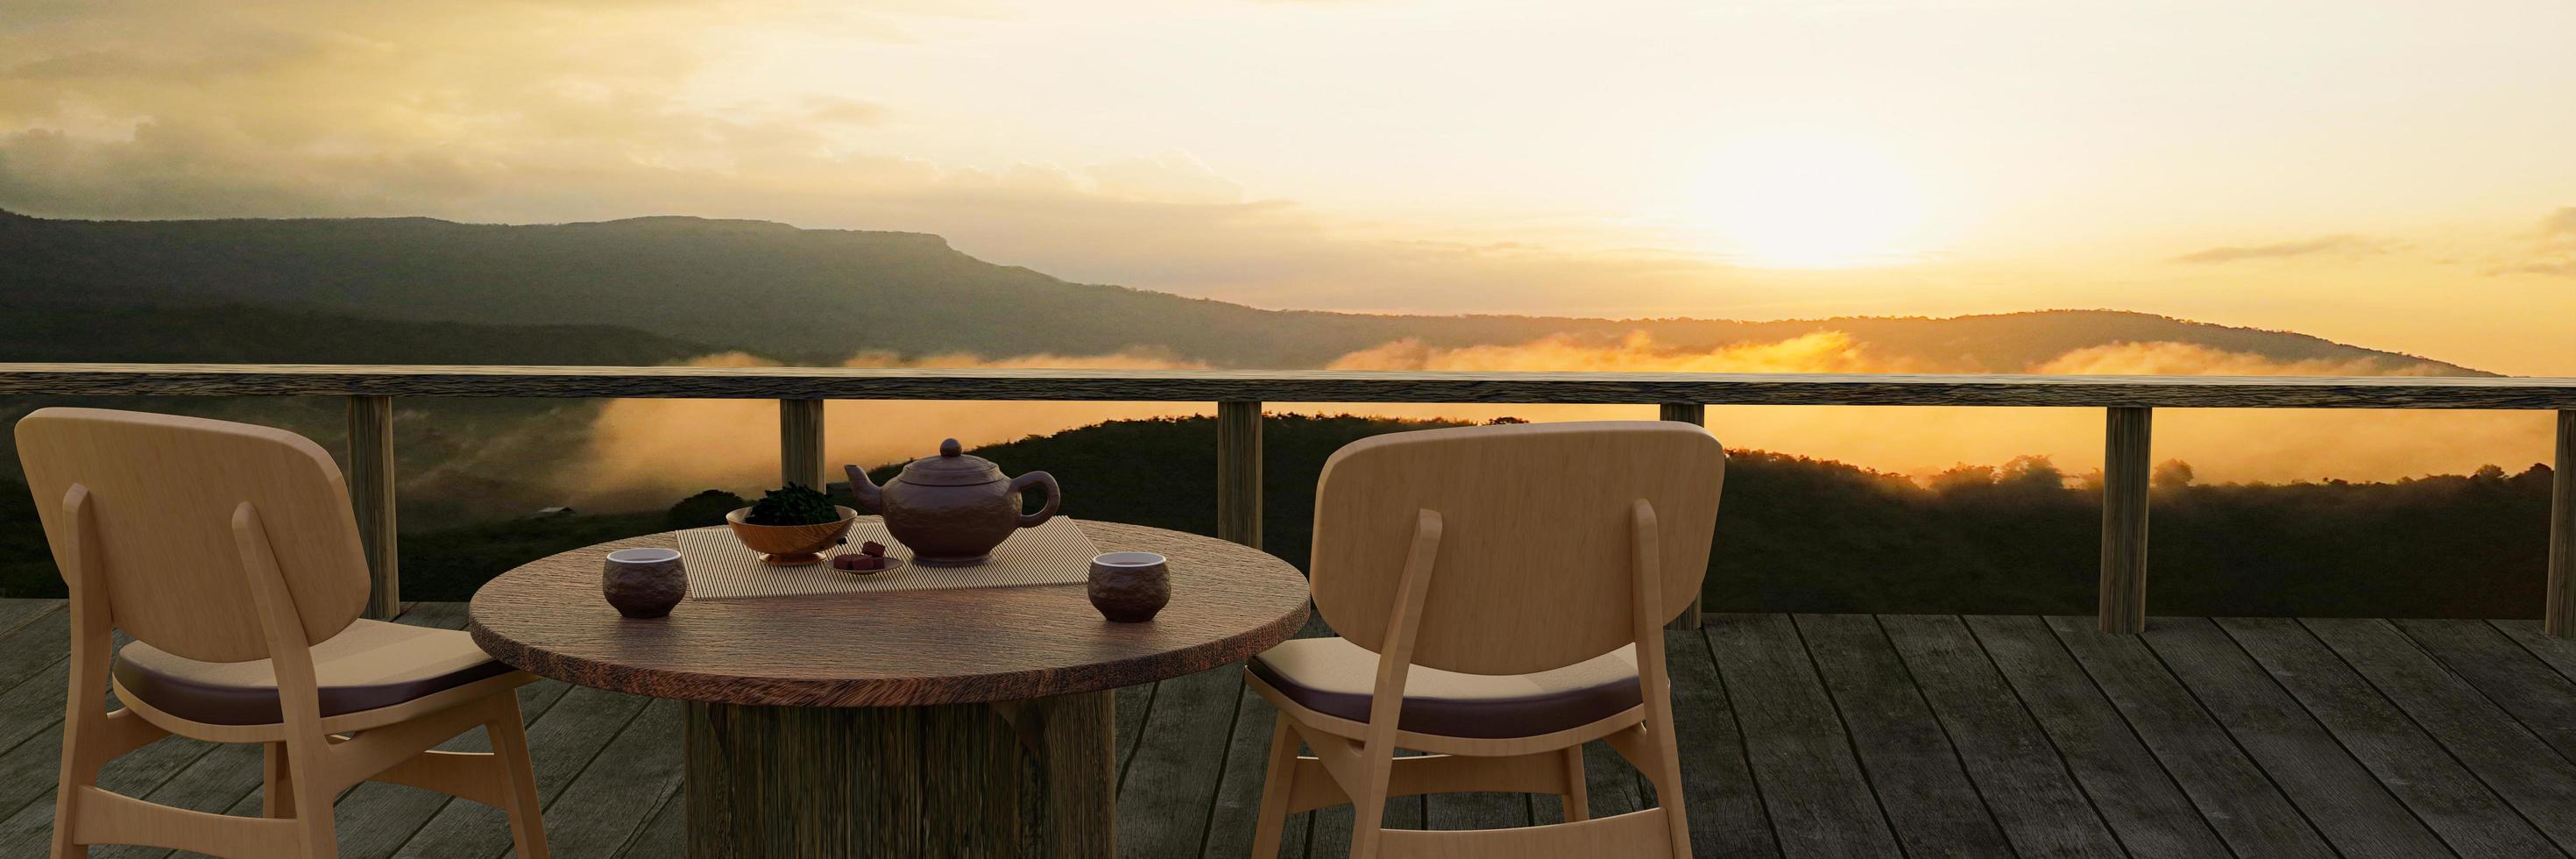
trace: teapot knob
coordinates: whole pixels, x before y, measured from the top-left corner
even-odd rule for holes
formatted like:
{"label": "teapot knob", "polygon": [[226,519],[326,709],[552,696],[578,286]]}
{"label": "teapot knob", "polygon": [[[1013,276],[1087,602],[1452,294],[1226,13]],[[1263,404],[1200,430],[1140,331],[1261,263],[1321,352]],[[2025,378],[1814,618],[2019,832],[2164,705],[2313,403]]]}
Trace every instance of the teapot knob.
{"label": "teapot knob", "polygon": [[943,441],[940,447],[940,456],[945,457],[956,457],[961,455],[961,447],[957,439],[951,438]]}

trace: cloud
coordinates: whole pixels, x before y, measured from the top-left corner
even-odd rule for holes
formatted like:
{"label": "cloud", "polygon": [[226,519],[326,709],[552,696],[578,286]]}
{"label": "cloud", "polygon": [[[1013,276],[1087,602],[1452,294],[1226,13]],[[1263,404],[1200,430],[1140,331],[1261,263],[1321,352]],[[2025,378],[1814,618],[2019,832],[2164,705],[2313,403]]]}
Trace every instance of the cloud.
{"label": "cloud", "polygon": [[2576,277],[2576,206],[2561,208],[2541,219],[2532,244],[2524,259],[2492,268],[2488,274],[2527,274]]}
{"label": "cloud", "polygon": [[[2157,455],[2188,460],[2204,480],[2392,479],[2434,473],[2465,473],[2489,462],[2513,466],[2546,460],[2552,436],[2548,422],[2525,412],[2424,412],[2178,409],[2157,415]],[[1729,446],[1796,453],[1926,478],[1958,462],[2005,462],[2024,455],[2047,455],[2075,475],[2100,466],[2102,425],[2099,409],[2023,408],[1719,406],[1709,410],[1709,425]],[[566,492],[578,507],[654,507],[708,486],[748,491],[775,478],[774,403],[755,400],[626,399],[603,403]],[[1495,371],[1962,372],[1973,368],[1884,356],[1845,332],[1825,330],[1777,341],[1752,341],[1709,348],[1675,347],[1641,333],[1610,340],[1557,335],[1518,344],[1444,348],[1406,339],[1346,354],[1330,364],[1335,369]],[[826,411],[830,464],[876,465],[921,456],[945,436],[976,446],[1118,419],[1205,414],[1203,403],[1108,402],[832,401]],[[2422,366],[2385,368],[2371,362],[2281,361],[2184,342],[2112,343],[2070,351],[2023,369],[2039,373],[2222,375],[2389,375],[2427,372]],[[1267,403],[1276,412],[1486,420],[1505,416],[1541,421],[1653,418],[1652,405],[1296,403]],[[1037,356],[997,361],[957,353],[909,361],[882,354],[853,355],[847,366],[1038,367],[1109,369],[1203,368],[1168,356],[1134,352],[1091,356]],[[765,363],[738,353],[693,361],[702,365],[745,366]]]}
{"label": "cloud", "polygon": [[954,164],[906,151],[905,123],[950,120],[953,106],[908,104],[894,82],[855,80],[824,98],[731,85],[780,32],[907,41],[923,15],[958,15],[953,6],[914,1],[841,4],[570,0],[462,0],[456,3],[352,4],[328,0],[261,0],[214,4],[166,2],[44,4],[0,27],[0,208],[38,215],[85,218],[427,216],[474,222],[562,222],[666,214],[787,221],[801,226],[939,232],[963,252],[1064,277],[1275,306],[1404,311],[1563,309],[1573,294],[1588,313],[1662,310],[1725,300],[1739,273],[1712,259],[1648,251],[1385,240],[1395,230],[1334,217],[1287,200],[1253,198],[1240,183],[1185,151],[1098,155],[1074,163]]}
{"label": "cloud", "polygon": [[2387,250],[2385,243],[2349,234],[2336,234],[2306,240],[2249,246],[2228,246],[2211,248],[2175,256],[2171,262],[2196,264],[2225,263],[2263,259],[2273,259],[2334,253],[2347,257],[2381,253]]}
{"label": "cloud", "polygon": [[2447,374],[2444,367],[2424,362],[2394,366],[2378,358],[2277,360],[2254,354],[2228,351],[2198,344],[2177,342],[2111,343],[2074,350],[2028,369],[2030,373],[2092,375],[2300,375],[2360,376],[2367,375],[2426,376]]}

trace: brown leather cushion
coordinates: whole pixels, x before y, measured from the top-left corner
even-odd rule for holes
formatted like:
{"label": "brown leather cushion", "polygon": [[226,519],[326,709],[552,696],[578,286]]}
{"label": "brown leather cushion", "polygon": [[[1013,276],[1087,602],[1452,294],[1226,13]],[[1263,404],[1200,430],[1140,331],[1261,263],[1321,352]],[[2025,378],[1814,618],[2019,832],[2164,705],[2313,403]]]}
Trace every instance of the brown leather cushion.
{"label": "brown leather cushion", "polygon": [[[321,715],[326,717],[395,705],[512,671],[508,665],[491,660],[463,631],[429,628],[362,619],[313,649]],[[230,725],[269,724],[283,721],[271,662],[210,663],[181,658],[139,641],[120,649],[113,672],[123,691],[170,715],[203,723]]]}
{"label": "brown leather cushion", "polygon": [[[1414,733],[1471,738],[1509,738],[1541,735],[1584,725],[1637,707],[1642,701],[1633,645],[1582,663],[1538,674],[1499,676],[1464,674],[1415,666],[1409,671],[1398,726]],[[1251,659],[1249,670],[1293,702],[1317,712],[1363,723],[1369,720],[1379,656],[1339,637],[1291,640]]]}

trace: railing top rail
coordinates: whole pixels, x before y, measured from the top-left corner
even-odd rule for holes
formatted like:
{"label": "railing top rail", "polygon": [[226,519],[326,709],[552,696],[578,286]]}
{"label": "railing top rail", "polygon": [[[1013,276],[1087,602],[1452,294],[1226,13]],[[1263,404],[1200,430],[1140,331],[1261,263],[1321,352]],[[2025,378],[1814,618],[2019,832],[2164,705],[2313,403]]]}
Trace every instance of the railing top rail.
{"label": "railing top rail", "polygon": [[1671,373],[877,368],[0,363],[0,395],[373,395],[377,396],[1190,401],[1477,403],[1672,403],[1806,405],[2463,409],[2576,409],[2576,378],[2487,377],[2157,376],[1930,374]]}

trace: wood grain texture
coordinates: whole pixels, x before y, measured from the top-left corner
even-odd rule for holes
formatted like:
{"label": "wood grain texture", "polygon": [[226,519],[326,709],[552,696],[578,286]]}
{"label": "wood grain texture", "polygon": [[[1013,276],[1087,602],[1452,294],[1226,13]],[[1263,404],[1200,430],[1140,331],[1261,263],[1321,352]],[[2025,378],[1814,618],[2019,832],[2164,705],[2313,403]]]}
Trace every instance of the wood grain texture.
{"label": "wood grain texture", "polygon": [[347,489],[366,557],[371,588],[364,616],[373,619],[388,619],[399,613],[399,563],[392,397],[379,396],[351,396],[346,401],[347,434],[345,455]]}
{"label": "wood grain texture", "polygon": [[1217,499],[1218,537],[1255,548],[1262,547],[1262,403],[1255,401],[1227,401],[1219,403],[1217,423]]}
{"label": "wood grain texture", "polygon": [[2091,618],[2050,617],[2047,625],[2207,821],[2238,856],[2273,856],[2329,859],[2338,855],[2261,768],[2138,637],[2105,635],[2094,629]]}
{"label": "wood grain texture", "polygon": [[1105,550],[1149,550],[1169,557],[1174,600],[1152,623],[1110,624],[1091,607],[1081,584],[866,593],[785,599],[684,602],[663,620],[629,620],[617,615],[600,594],[597,569],[604,554],[619,548],[676,546],[668,532],[597,545],[531,562],[487,583],[472,600],[470,628],[479,644],[504,662],[569,683],[648,696],[715,703],[785,706],[895,706],[1015,700],[1116,688],[1188,674],[1242,660],[1290,637],[1307,619],[1306,586],[1299,571],[1277,558],[1229,542],[1141,526],[1085,521],[1078,525]]}
{"label": "wood grain texture", "polygon": [[[2462,856],[2549,856],[2558,851],[2548,840],[2413,720],[2390,697],[2363,676],[2297,620],[2285,618],[2229,618],[2217,622],[2360,761],[2383,784]],[[2421,652],[2399,654],[2386,649],[2391,645],[2411,651],[2403,636],[2376,620],[2358,621],[2381,626],[2376,630],[2348,630],[2341,636],[2365,639],[2346,645],[2377,648],[2373,656],[2430,663]],[[2565,825],[2576,825],[2576,815],[2566,815],[2562,806],[2558,818]],[[2548,821],[2539,809],[2529,809],[2531,821]],[[2509,725],[2512,720],[2494,712],[2490,715]]]}
{"label": "wood grain texture", "polygon": [[1915,683],[1955,745],[1961,762],[2018,855],[2118,859],[2128,855],[2068,771],[2053,744],[2028,713],[1973,635],[1956,616],[1884,616],[1879,619]]}
{"label": "wood grain texture", "polygon": [[1493,675],[1534,673],[1573,665],[1635,641],[1627,579],[1631,575],[1632,503],[1649,501],[1661,534],[1655,623],[1659,628],[1698,597],[1706,572],[1724,468],[1723,450],[1703,428],[1658,421],[1596,421],[1445,428],[1378,435],[1347,444],[1328,459],[1318,479],[1311,571],[1316,610],[1353,644],[1387,654],[1390,622],[1399,604],[1399,559],[1416,536],[1416,515],[1436,511],[1446,533],[1422,616],[1414,664],[1434,669]]}
{"label": "wood grain texture", "polygon": [[2142,637],[2236,742],[2259,765],[2345,859],[2417,859],[2450,855],[2451,850],[2234,641],[2207,618],[2163,619]]}
{"label": "wood grain texture", "polygon": [[[2046,623],[2028,617],[1968,617],[1965,624],[2064,761],[2130,855],[2138,857],[2335,856],[2148,648],[2153,637],[2100,635],[2089,614]],[[2549,767],[2550,753],[2490,744],[2516,722],[2564,755],[2576,733],[2576,642],[2540,637],[2536,619],[2501,622],[2397,620],[2392,624],[2471,688],[2443,681],[2399,643],[2337,651],[2353,670],[2337,673],[2331,657],[2308,654],[2322,674],[2287,663],[2262,669],[2292,694],[2383,695],[2436,741],[2460,741],[2459,756],[2420,741],[2379,747],[2434,755],[2408,767],[2464,766],[2507,800],[2529,801],[2546,782],[2512,780],[2516,768]],[[679,799],[682,705],[545,681],[522,689],[539,786],[557,856],[684,856],[685,803]],[[51,825],[68,626],[62,601],[1,601],[0,650],[0,749],[0,809],[0,856],[43,856]],[[1735,760],[1743,742],[1768,743],[1762,730],[1732,728],[1735,710],[1765,707],[1760,679],[1721,676],[1679,643],[1668,647],[1696,857],[1779,856],[1761,798],[1796,786],[1749,776]],[[1271,706],[1252,693],[1191,708],[1180,694],[1162,697],[1176,712],[1145,719],[1151,685],[1119,694],[1119,747],[1178,738],[1167,724],[1195,732],[1233,723],[1214,803],[1191,797],[1165,815],[1180,831],[1161,852],[1122,838],[1119,855],[1133,859],[1243,857],[1271,739]],[[498,859],[510,846],[505,816],[476,802],[451,802],[403,787],[373,784],[345,795],[336,809],[343,856]],[[243,815],[259,813],[257,746],[219,747],[175,737],[117,759],[101,774],[101,787],[158,803]],[[1349,849],[1350,808],[1339,806],[1289,817],[1283,856],[1328,859]],[[1126,787],[1202,779],[1216,757],[1183,753],[1142,758],[1126,773]],[[1595,798],[1609,787],[1633,795],[1638,776],[1599,742]],[[1387,826],[1407,830],[1425,823],[1422,796],[1390,800]],[[1862,773],[1892,803],[1908,801],[1874,766]],[[2444,712],[2483,709],[2481,695],[2503,709],[2461,725]],[[1556,798],[1535,796],[1533,823],[1557,822]],[[416,606],[403,622],[440,610],[463,624],[465,605]],[[1118,797],[1121,812],[1153,814],[1142,792]],[[102,849],[92,855],[121,859],[166,856],[166,851]],[[1793,855],[1814,855],[1815,838],[1790,827]],[[2340,723],[2316,713],[2347,744],[2344,727],[2401,726],[2398,722]],[[1798,630],[1783,622],[1771,629],[1796,653]],[[2377,772],[2340,766],[2340,777],[2378,782]],[[1739,825],[1710,812],[1749,805]],[[1601,816],[1644,808],[1630,795]],[[2523,816],[2490,802],[2504,828]],[[1828,686],[1869,681],[1827,670]],[[2545,831],[2563,822],[2544,815],[2523,820]],[[1230,665],[1211,672],[1231,685],[1240,673]],[[421,808],[398,810],[388,797],[418,801]],[[1032,773],[1021,785],[1023,799],[1039,784]],[[1022,833],[1042,830],[1023,810]],[[1674,632],[1667,642],[1688,642],[1698,635]]]}
{"label": "wood grain texture", "polygon": [[2231,855],[2227,848],[2122,717],[2040,619],[2026,616],[1978,616],[1965,619],[1979,643],[2062,758],[2066,767],[2130,856],[2140,859],[2185,859]]}
{"label": "wood grain texture", "polygon": [[43,408],[16,424],[17,449],[59,570],[77,569],[78,533],[63,499],[79,490],[96,499],[100,575],[117,628],[172,654],[205,661],[247,661],[272,657],[237,546],[233,520],[238,505],[250,504],[272,524],[268,538],[301,625],[299,643],[329,640],[362,614],[370,596],[364,553],[339,467],[321,447],[300,435],[272,428],[189,417],[97,409]]}
{"label": "wood grain texture", "polygon": [[988,707],[977,705],[876,708],[758,707],[687,703],[684,732],[688,854],[695,859],[759,859],[783,856],[999,857],[1019,855],[1016,770],[1004,774],[987,765],[988,744],[1017,744],[1015,735]]}
{"label": "wood grain texture", "polygon": [[2553,483],[2543,629],[2548,635],[2565,638],[2576,634],[2576,408],[2557,412],[2553,474]]}
{"label": "wood grain texture", "polygon": [[825,450],[825,402],[818,399],[781,399],[779,404],[781,484],[794,483],[820,490],[830,481]]}
{"label": "wood grain texture", "polygon": [[2146,607],[2152,411],[2145,408],[2121,407],[2108,410],[2106,421],[2106,455],[2104,468],[2102,533],[2097,627],[2103,632],[2133,634],[2145,629]]}
{"label": "wood grain texture", "polygon": [[2576,409],[2576,378],[2476,377],[2125,376],[1982,374],[1796,374],[1372,371],[1083,370],[931,368],[670,367],[0,363],[0,394],[103,395],[298,395],[734,398],[755,399],[909,399],[1492,403],[1697,403],[1731,405],[1921,405],[2066,407],[2499,409]]}
{"label": "wood grain texture", "polygon": [[[1664,403],[1659,405],[1659,420],[1680,422],[1705,427],[1706,406],[1696,403]],[[1694,630],[1699,628],[1703,621],[1702,599],[1696,594],[1689,604],[1666,625],[1669,630]]]}
{"label": "wood grain texture", "polygon": [[1888,820],[1908,856],[2002,856],[2013,852],[1966,769],[1941,720],[1934,713],[1878,619],[1864,615],[1798,615],[1794,624],[1830,696],[1870,781],[1882,795],[1899,799],[1883,803]]}
{"label": "wood grain texture", "polygon": [[1716,614],[1711,618],[1707,636],[1744,736],[1745,754],[1783,855],[1795,859],[1835,857],[1904,857],[1873,789],[1854,754],[1848,734],[1789,616]]}

